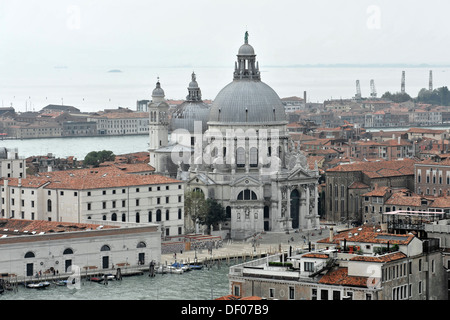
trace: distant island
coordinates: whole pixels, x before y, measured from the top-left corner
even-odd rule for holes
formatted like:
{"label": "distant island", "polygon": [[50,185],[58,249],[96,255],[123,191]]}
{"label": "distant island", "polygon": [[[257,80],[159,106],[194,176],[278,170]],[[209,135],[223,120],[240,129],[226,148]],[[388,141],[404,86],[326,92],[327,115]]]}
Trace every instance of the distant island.
{"label": "distant island", "polygon": [[113,69],[108,71],[110,73],[121,73],[122,71],[118,69]]}

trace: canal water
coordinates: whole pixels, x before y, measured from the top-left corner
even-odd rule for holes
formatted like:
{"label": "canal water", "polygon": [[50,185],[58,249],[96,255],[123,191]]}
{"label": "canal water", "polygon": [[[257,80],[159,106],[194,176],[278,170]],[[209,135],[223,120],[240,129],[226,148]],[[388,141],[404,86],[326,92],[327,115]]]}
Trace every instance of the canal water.
{"label": "canal water", "polygon": [[82,161],[89,152],[94,151],[111,150],[115,155],[139,152],[148,152],[148,145],[149,139],[148,135],[133,135],[131,136],[113,136],[91,137],[72,137],[58,138],[36,139],[22,139],[24,140],[14,139],[0,140],[0,147],[5,147],[9,149],[17,149],[19,157],[26,158],[32,156],[44,156],[50,153],[57,158],[64,158],[72,156]]}
{"label": "canal water", "polygon": [[228,271],[231,264],[222,263],[216,263],[209,267],[205,267],[201,270],[194,270],[186,272],[182,274],[156,274],[155,277],[149,277],[147,272],[141,275],[137,275],[124,277],[120,280],[110,280],[106,285],[101,283],[92,282],[82,279],[79,288],[73,288],[52,284],[48,287],[44,289],[31,289],[19,284],[17,292],[11,291],[5,291],[0,297],[0,301],[5,300],[124,300],[212,300],[230,294],[228,282]]}

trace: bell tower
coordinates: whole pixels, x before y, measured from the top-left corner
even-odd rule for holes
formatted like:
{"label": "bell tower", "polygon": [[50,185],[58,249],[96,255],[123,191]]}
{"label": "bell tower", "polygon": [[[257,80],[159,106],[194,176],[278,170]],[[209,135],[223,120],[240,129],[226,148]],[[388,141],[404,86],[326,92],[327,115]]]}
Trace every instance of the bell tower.
{"label": "bell tower", "polygon": [[158,149],[168,145],[169,113],[169,106],[165,100],[165,94],[163,89],[162,89],[158,78],[155,88],[152,93],[152,101],[148,104],[149,118],[149,139],[150,165],[154,167],[158,173],[162,170],[160,160],[156,151]]}

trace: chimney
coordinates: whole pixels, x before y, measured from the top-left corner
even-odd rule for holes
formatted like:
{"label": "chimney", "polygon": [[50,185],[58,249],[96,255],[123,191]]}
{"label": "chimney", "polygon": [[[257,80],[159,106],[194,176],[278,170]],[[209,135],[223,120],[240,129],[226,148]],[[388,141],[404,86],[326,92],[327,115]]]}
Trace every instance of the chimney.
{"label": "chimney", "polygon": [[330,232],[329,236],[330,242],[333,242],[334,238],[333,227],[330,227]]}

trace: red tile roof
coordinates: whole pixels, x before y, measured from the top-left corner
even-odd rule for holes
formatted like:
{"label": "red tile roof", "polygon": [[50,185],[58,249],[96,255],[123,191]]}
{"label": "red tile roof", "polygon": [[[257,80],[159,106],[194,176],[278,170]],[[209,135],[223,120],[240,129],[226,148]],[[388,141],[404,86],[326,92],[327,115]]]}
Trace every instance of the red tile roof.
{"label": "red tile roof", "polygon": [[400,252],[392,252],[394,253],[389,253],[384,255],[378,256],[371,256],[357,255],[349,260],[353,261],[360,261],[369,262],[384,263],[393,261],[403,259],[407,257],[404,253]]}
{"label": "red tile roof", "polygon": [[[116,166],[111,166],[87,169],[47,172],[28,178],[7,178],[9,185],[14,186],[18,186],[20,182],[23,187],[32,187],[34,188],[43,186],[49,189],[62,189],[79,190],[105,188],[123,187],[130,186],[139,186],[161,184],[180,183],[181,181],[164,176],[155,174],[149,175],[145,175],[129,174],[138,172],[143,167],[139,164],[134,165],[127,165],[124,170]],[[131,169],[131,171],[127,171],[126,168]],[[148,169],[153,167],[147,166]]]}
{"label": "red tile roof", "polygon": [[262,298],[257,296],[253,296],[243,297],[232,295],[227,295],[214,299],[217,300],[227,300],[231,301],[238,300],[262,300]]}
{"label": "red tile roof", "polygon": [[329,255],[328,254],[318,253],[307,253],[302,256],[302,258],[313,258],[324,259],[328,259],[329,257]]}
{"label": "red tile roof", "polygon": [[[101,225],[97,224],[80,223],[62,222],[39,220],[8,219],[0,219],[0,234],[17,235],[32,234],[32,232],[36,232],[37,235],[41,232],[52,233],[74,231],[85,231],[88,229],[96,229]],[[119,227],[113,226],[106,226],[102,226],[103,229],[117,228]],[[7,229],[7,231],[3,230]]]}
{"label": "red tile roof", "polygon": [[364,194],[362,196],[368,196],[382,197],[386,195],[390,190],[390,188],[386,186],[382,186],[380,187],[376,186],[375,189]]}
{"label": "red tile roof", "polygon": [[324,275],[319,281],[320,284],[339,285],[346,286],[363,287],[367,287],[368,277],[354,276],[348,276],[348,268],[338,268],[331,271]]}
{"label": "red tile roof", "polygon": [[351,172],[360,171],[367,175],[368,177],[372,178],[392,176],[414,175],[414,165],[417,161],[410,159],[405,159],[403,160],[386,161],[366,162],[359,162],[351,164],[343,164],[331,169],[328,169],[327,172]]}
{"label": "red tile roof", "polygon": [[386,244],[389,242],[391,245],[396,244],[401,245],[408,244],[415,236],[411,234],[404,234],[400,235],[388,233],[381,232],[380,228],[376,226],[364,225],[364,226],[352,228],[344,231],[342,231],[335,235],[333,235],[333,241],[331,242],[329,237],[317,241],[317,243],[329,243],[338,244],[345,239],[347,242],[362,243],[367,243]]}

